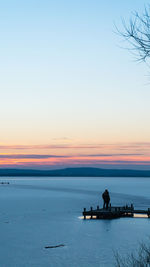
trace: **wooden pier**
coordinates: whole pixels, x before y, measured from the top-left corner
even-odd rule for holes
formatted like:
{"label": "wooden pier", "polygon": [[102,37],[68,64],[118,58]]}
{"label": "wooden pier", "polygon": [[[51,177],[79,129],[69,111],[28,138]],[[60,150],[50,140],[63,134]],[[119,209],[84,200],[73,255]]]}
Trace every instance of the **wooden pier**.
{"label": "wooden pier", "polygon": [[135,210],[133,205],[132,203],[129,207],[128,205],[121,207],[113,207],[111,206],[107,208],[109,209],[103,209],[105,208],[100,209],[98,205],[97,208],[98,209],[93,209],[93,207],[90,208],[90,210],[86,210],[86,208],[84,208],[83,215],[84,219],[90,218],[91,219],[109,219],[125,217],[134,217],[135,214],[143,215],[147,215],[148,218],[150,218],[150,208],[149,208],[146,210]]}

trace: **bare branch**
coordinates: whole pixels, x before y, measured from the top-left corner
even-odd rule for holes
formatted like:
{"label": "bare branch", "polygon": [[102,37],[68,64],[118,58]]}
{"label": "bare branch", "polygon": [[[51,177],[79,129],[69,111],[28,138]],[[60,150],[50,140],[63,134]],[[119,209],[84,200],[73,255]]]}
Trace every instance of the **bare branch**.
{"label": "bare branch", "polygon": [[145,61],[149,59],[150,55],[150,6],[148,6],[145,10],[143,14],[141,16],[138,12],[134,12],[128,24],[123,20],[122,21],[123,26],[124,30],[122,31],[118,30],[117,26],[116,28],[118,33],[126,40],[127,40],[130,46],[129,50],[134,51],[134,52],[138,61]]}
{"label": "bare branch", "polygon": [[142,243],[139,247],[139,250],[126,256],[125,258],[121,257],[121,255],[117,253],[114,254],[115,258],[115,266],[118,267],[150,267],[150,245]]}

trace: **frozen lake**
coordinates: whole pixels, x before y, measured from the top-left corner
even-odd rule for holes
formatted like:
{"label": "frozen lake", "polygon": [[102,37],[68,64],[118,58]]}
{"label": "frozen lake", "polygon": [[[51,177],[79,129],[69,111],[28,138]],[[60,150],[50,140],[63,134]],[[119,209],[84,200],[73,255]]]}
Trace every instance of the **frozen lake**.
{"label": "frozen lake", "polygon": [[[0,181],[9,181],[10,185],[0,185],[0,266],[3,267],[39,267],[82,267],[86,266],[93,267],[114,266],[114,251],[119,251],[122,256],[138,247],[139,242],[146,241],[149,239],[150,219],[146,218],[124,218],[112,220],[83,220],[79,218],[84,207],[89,208],[91,206],[95,207],[98,205],[102,206],[101,194],[107,188],[110,193],[112,205],[121,205],[133,203],[136,208],[140,208],[147,209],[150,205],[150,178],[56,178],[18,178],[2,178],[1,176]],[[45,249],[45,246],[54,246],[64,243],[64,247]]]}

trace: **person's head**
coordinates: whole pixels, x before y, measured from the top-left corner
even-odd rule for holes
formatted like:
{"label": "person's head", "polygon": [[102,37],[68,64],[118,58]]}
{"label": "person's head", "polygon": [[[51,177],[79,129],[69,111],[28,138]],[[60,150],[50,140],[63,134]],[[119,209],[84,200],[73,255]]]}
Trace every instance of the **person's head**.
{"label": "person's head", "polygon": [[109,190],[105,189],[105,192],[108,193],[108,191]]}

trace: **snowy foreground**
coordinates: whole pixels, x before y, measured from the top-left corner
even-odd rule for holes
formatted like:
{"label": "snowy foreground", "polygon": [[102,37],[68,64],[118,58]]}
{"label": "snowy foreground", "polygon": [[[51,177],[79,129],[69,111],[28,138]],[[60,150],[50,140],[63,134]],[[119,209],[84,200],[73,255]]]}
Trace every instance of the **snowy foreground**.
{"label": "snowy foreground", "polygon": [[122,178],[41,178],[1,178],[0,181],[9,181],[10,184],[0,185],[0,267],[28,267],[32,266],[39,267],[54,267],[89,266],[93,267],[114,266],[114,251],[118,250],[122,255],[134,249],[137,245],[139,241],[146,240],[150,225],[150,219],[136,218],[137,219],[130,218],[114,220],[109,220],[85,221],[79,218],[84,207],[102,205],[101,192],[107,187],[110,191],[113,204],[134,203],[135,206],[145,208],[150,207],[150,200],[149,196],[150,178]]}

